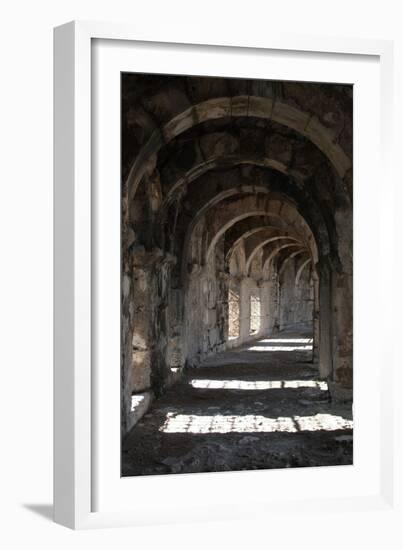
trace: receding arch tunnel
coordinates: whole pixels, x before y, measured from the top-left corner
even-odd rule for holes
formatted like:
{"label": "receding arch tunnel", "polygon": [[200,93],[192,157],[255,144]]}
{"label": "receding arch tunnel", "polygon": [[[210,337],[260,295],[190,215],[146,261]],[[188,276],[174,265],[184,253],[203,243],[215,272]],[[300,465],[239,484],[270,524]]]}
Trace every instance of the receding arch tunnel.
{"label": "receding arch tunnel", "polygon": [[[245,350],[260,354],[256,364],[270,379],[270,367],[280,365],[279,352],[287,353],[284,370],[277,375],[287,380],[289,364],[293,377],[312,377],[292,387],[293,379],[278,387],[276,379],[239,381],[239,388],[262,387],[261,401],[273,399],[275,388],[290,392],[318,390],[329,417],[344,418],[335,429],[352,429],[352,419],[333,415],[331,407],[349,408],[352,398],[352,86],[178,76],[122,74],[122,433],[125,437],[123,474],[165,473],[165,470],[136,470],[132,443],[145,421],[169,395],[183,399],[188,386],[188,399],[210,386],[196,374],[217,365],[213,378],[217,391],[235,392],[228,378],[227,356],[235,363],[249,360]],[[302,399],[294,399],[295,411],[300,411]],[[263,425],[276,426],[265,418]],[[215,465],[197,470],[210,471]],[[190,385],[189,376],[198,378]],[[218,414],[200,415],[215,418]]]}

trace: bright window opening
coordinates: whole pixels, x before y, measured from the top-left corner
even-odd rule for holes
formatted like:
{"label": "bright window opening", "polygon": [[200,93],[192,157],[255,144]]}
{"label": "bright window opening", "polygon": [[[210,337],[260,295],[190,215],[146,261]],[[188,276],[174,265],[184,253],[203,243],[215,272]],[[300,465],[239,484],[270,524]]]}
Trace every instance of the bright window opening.
{"label": "bright window opening", "polygon": [[239,294],[232,290],[229,290],[228,302],[229,314],[229,339],[235,339],[239,337],[240,333],[240,313]]}
{"label": "bright window opening", "polygon": [[260,329],[261,321],[261,307],[260,296],[255,295],[251,295],[250,300],[250,335],[254,335],[258,333]]}

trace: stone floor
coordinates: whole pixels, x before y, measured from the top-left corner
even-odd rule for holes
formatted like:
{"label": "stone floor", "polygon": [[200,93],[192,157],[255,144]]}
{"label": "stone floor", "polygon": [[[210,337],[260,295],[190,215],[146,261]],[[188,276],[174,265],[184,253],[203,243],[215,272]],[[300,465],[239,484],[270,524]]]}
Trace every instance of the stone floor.
{"label": "stone floor", "polygon": [[187,370],[185,379],[173,387],[160,399],[155,402],[149,411],[124,439],[122,446],[122,476],[179,473],[184,473],[351,464],[353,459],[353,428],[351,404],[331,404],[326,383],[319,379],[317,370],[312,363],[312,342],[309,333],[283,332],[272,338],[260,340],[238,349],[219,354],[205,361],[200,368]]}

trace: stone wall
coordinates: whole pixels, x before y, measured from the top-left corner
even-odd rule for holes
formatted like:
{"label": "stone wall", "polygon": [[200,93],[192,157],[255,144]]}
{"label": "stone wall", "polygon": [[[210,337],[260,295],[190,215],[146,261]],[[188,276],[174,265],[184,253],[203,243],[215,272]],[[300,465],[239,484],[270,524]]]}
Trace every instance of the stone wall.
{"label": "stone wall", "polygon": [[[184,369],[199,365],[207,356],[286,329],[311,325],[314,338],[314,360],[318,362],[321,376],[329,381],[333,397],[345,399],[352,397],[352,86],[157,75],[122,75],[122,325],[121,348],[122,374],[122,431],[130,429],[153,400],[180,377]],[[239,296],[239,337],[229,338],[229,289]]]}
{"label": "stone wall", "polygon": [[192,271],[188,277],[185,298],[185,331],[184,340],[186,344],[186,361],[188,366],[196,366],[208,356],[224,350],[228,335],[228,275],[224,272],[223,251],[223,242],[217,246],[214,254],[206,265],[192,264]]}
{"label": "stone wall", "polygon": [[314,299],[314,294],[313,281],[309,269],[306,269],[299,279],[298,283],[296,283],[297,273],[297,258],[292,258],[287,264],[281,276],[280,281],[279,330],[296,330],[310,327],[313,333]]}

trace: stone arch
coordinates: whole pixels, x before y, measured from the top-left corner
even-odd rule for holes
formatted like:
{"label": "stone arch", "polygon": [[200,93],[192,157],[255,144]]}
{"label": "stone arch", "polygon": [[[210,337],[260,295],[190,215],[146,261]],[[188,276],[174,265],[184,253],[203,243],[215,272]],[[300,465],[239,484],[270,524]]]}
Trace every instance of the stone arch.
{"label": "stone arch", "polygon": [[243,96],[225,97],[210,99],[189,107],[169,120],[164,126],[153,131],[149,139],[135,159],[129,171],[126,184],[129,189],[129,202],[134,197],[140,180],[147,171],[154,167],[156,154],[162,146],[193,126],[209,120],[235,116],[251,116],[271,120],[294,129],[309,139],[328,157],[339,176],[343,178],[351,166],[351,161],[339,144],[334,141],[335,135],[316,118],[309,113],[278,100],[274,101],[271,97]]}
{"label": "stone arch", "polygon": [[[237,202],[242,203],[243,209],[242,214],[233,214],[228,207],[222,217],[222,225],[218,231],[213,236],[210,241],[207,255],[226,231],[230,227],[243,219],[254,216],[264,216],[278,220],[283,221],[288,219],[287,224],[290,229],[296,233],[303,230],[307,240],[311,235],[311,230],[303,218],[288,199],[275,194],[263,187],[257,186],[253,188],[245,186],[240,187],[236,187],[231,190],[223,192],[217,195],[196,214],[192,223],[193,227],[197,224],[198,220],[210,209],[216,206],[224,200],[230,197],[234,197]],[[258,195],[267,196],[262,199]],[[254,195],[248,194],[253,190]],[[296,223],[300,226],[297,228]]]}
{"label": "stone arch", "polygon": [[300,243],[287,243],[274,248],[270,251],[270,252],[268,256],[265,260],[263,266],[263,270],[266,271],[269,269],[270,264],[274,259],[277,254],[284,250],[288,248],[291,248],[300,247]]}
{"label": "stone arch", "polygon": [[[260,215],[264,213],[270,217],[276,218],[280,219],[280,214],[277,214],[270,211],[270,206],[266,206],[267,210],[248,210],[246,206],[246,211],[239,215],[234,217],[229,217],[228,221],[214,234],[209,243],[206,256],[208,258],[217,243],[227,230],[240,220],[250,217]],[[249,258],[247,261],[247,265],[249,268],[250,264]],[[294,227],[291,222],[288,227],[292,228]],[[287,238],[287,236],[285,235],[280,238]],[[274,239],[275,241],[278,237]]]}
{"label": "stone arch", "polygon": [[309,252],[304,248],[300,248],[300,249],[287,255],[282,262],[278,270],[279,272],[279,276],[281,276],[290,260],[299,255],[304,254],[309,254]]}
{"label": "stone arch", "polygon": [[298,269],[297,272],[295,279],[295,285],[298,286],[300,279],[305,268],[307,266],[312,263],[312,259],[310,258],[309,258],[305,261],[304,261]]}
{"label": "stone arch", "polygon": [[[183,201],[192,205],[187,210],[186,214],[187,218],[192,218],[192,224],[196,223],[199,216],[206,212],[210,207],[216,203],[237,194],[265,194],[273,197],[282,195],[283,194],[275,189],[282,189],[280,183],[271,190],[270,183],[272,180],[263,173],[257,172],[258,181],[254,185],[247,183],[255,177],[255,172],[249,173],[242,175],[235,171],[225,178],[224,174],[210,174],[206,182],[206,194],[203,187],[203,201],[199,198],[201,187],[198,186],[199,193],[194,196],[184,197]],[[334,246],[336,230],[330,225],[332,223],[331,212],[326,212],[319,207],[315,202],[310,203],[306,203],[300,216],[301,223],[306,224],[306,219],[314,235],[309,237],[310,243],[310,248],[314,247],[316,241],[321,249],[321,255],[326,256]],[[299,198],[297,194],[296,199],[297,212],[300,207],[298,202],[306,199],[302,196]],[[220,182],[219,184],[207,186],[207,183],[212,180]],[[239,185],[234,186],[235,181],[232,177],[241,179]],[[340,227],[337,231],[342,231],[342,224],[340,218]],[[287,200],[290,204],[290,199],[287,194]],[[160,228],[164,222],[162,221],[159,224]],[[295,199],[291,198],[291,203]],[[297,186],[295,190],[297,193]]]}
{"label": "stone arch", "polygon": [[[266,245],[272,242],[277,242],[275,241],[287,239],[296,241],[296,246],[300,246],[301,247],[305,250],[303,243],[295,238],[287,236],[278,236],[280,237],[272,238],[264,240],[257,245],[249,256],[246,263],[246,273],[249,273],[250,267],[254,257],[258,251]],[[283,248],[287,248],[286,246]]]}
{"label": "stone arch", "polygon": [[246,229],[241,229],[236,235],[231,237],[227,242],[226,238],[226,259],[228,260],[231,256],[234,250],[240,242],[257,233],[264,232],[268,229],[274,229],[285,232],[285,228],[282,224],[274,225],[276,220],[271,220],[270,225],[260,225],[260,217],[252,217],[247,220],[257,220],[257,224],[253,227],[249,227]]}
{"label": "stone arch", "polygon": [[[313,144],[298,134],[287,137],[278,133],[276,129],[264,129],[261,139],[264,145],[256,144],[257,150],[252,152],[245,136],[234,134],[231,125],[227,128],[217,131],[209,127],[207,133],[201,135],[185,134],[183,138],[175,140],[167,146],[174,156],[169,162],[163,162],[161,167],[164,184],[164,203],[172,202],[175,196],[181,193],[183,188],[188,187],[207,172],[228,169],[236,166],[251,165],[262,168],[269,168],[295,180],[298,185],[303,186],[308,183],[312,192],[316,173],[320,173],[319,191],[324,194],[324,183],[328,178],[330,186],[337,191],[338,200],[342,202],[345,188],[334,172],[326,156]],[[185,153],[189,159],[185,165],[178,164]],[[327,172],[327,179],[323,177],[323,171]],[[239,131],[244,126],[240,124]],[[255,119],[245,119],[251,121]]]}

